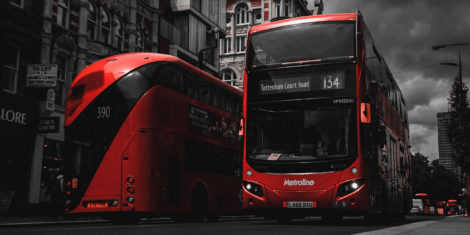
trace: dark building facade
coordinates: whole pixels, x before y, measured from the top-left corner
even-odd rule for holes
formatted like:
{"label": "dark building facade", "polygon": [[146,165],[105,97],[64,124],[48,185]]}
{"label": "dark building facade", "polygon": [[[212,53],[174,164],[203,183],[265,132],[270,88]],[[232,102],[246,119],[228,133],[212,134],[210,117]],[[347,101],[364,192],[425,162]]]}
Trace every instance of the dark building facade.
{"label": "dark building facade", "polygon": [[289,18],[310,15],[318,15],[323,13],[323,0],[314,0],[314,10],[307,10],[307,1],[303,0],[227,0],[227,15],[226,20],[227,34],[225,38],[221,40],[220,45],[220,76],[222,80],[234,86],[243,88],[243,71],[245,63],[245,50],[248,33],[251,26],[266,23],[278,19]]}
{"label": "dark building facade", "polygon": [[225,36],[226,1],[182,0],[11,0],[0,2],[0,47],[1,51],[0,106],[0,175],[0,202],[0,214],[11,213],[27,213],[29,209],[51,201],[51,191],[49,185],[62,174],[64,155],[64,119],[65,101],[68,89],[74,78],[83,68],[97,60],[116,54],[141,51],[165,53],[177,56],[213,74],[218,74],[219,62],[218,38]]}
{"label": "dark building facade", "polygon": [[461,182],[463,182],[462,170],[460,166],[457,165],[453,157],[455,155],[455,151],[447,136],[447,129],[446,124],[451,118],[451,113],[447,112],[443,112],[441,113],[437,113],[438,129],[438,138],[439,160],[439,165],[452,172],[456,175]]}

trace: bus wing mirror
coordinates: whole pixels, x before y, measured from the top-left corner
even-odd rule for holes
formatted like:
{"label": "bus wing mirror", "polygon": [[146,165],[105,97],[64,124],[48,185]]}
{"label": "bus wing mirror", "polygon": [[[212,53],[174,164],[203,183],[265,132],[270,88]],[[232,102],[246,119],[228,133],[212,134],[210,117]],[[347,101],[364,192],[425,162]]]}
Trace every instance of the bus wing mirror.
{"label": "bus wing mirror", "polygon": [[243,126],[244,128],[244,120],[242,117],[240,120],[240,124],[239,129],[240,127],[238,135],[241,136],[243,136],[244,132],[243,130],[244,130]]}
{"label": "bus wing mirror", "polygon": [[361,103],[361,123],[369,123],[371,122],[371,118],[370,105],[369,103]]}

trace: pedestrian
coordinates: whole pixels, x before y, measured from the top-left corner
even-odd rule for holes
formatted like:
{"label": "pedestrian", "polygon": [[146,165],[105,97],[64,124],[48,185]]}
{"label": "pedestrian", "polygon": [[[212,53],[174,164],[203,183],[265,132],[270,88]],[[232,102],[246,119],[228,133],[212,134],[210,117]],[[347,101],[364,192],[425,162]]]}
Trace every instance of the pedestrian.
{"label": "pedestrian", "polygon": [[468,216],[468,193],[465,188],[462,188],[461,193],[460,192],[459,196],[463,210],[464,210],[464,216]]}

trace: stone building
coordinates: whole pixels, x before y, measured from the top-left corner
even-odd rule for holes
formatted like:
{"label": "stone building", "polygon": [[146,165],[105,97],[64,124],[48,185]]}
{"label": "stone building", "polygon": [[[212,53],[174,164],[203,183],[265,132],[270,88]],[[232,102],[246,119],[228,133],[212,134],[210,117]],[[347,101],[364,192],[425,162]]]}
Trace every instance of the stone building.
{"label": "stone building", "polygon": [[172,54],[217,76],[219,69],[219,56],[218,39],[225,35],[226,2],[215,0],[206,1],[202,0],[9,0],[0,2],[0,46],[2,57],[0,61],[0,168],[0,199],[9,203],[0,205],[0,213],[24,213],[32,206],[50,201],[49,183],[62,173],[64,154],[64,115],[66,94],[74,77],[84,68],[95,61],[112,55],[126,52],[147,51]]}
{"label": "stone building", "polygon": [[322,14],[323,8],[323,0],[314,0],[314,10],[307,10],[307,1],[301,0],[227,0],[227,15],[226,22],[227,34],[225,38],[220,41],[220,73],[219,77],[226,82],[230,84],[241,88],[243,85],[243,73],[245,57],[245,51],[247,35],[251,26],[266,23],[274,20],[293,17]]}

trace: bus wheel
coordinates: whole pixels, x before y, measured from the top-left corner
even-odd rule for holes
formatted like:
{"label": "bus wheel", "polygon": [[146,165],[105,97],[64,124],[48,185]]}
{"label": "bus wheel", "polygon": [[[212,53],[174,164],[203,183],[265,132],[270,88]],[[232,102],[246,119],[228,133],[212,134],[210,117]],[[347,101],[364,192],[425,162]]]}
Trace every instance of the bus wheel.
{"label": "bus wheel", "polygon": [[207,191],[203,185],[201,184],[195,186],[191,195],[190,207],[191,209],[191,215],[192,219],[196,220],[200,220],[204,219],[204,217],[208,215],[208,195]]}

